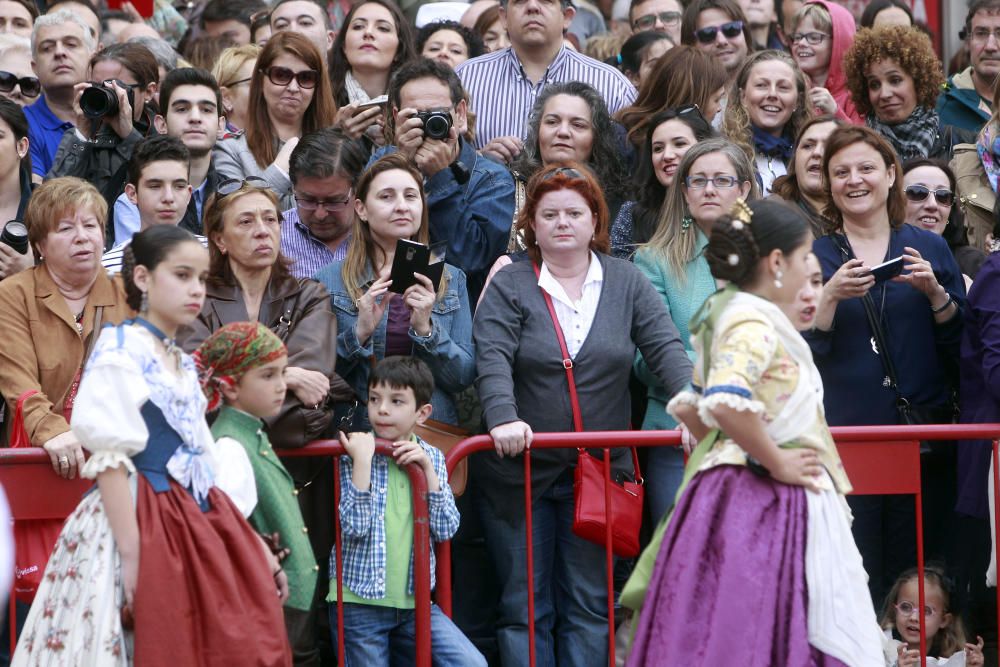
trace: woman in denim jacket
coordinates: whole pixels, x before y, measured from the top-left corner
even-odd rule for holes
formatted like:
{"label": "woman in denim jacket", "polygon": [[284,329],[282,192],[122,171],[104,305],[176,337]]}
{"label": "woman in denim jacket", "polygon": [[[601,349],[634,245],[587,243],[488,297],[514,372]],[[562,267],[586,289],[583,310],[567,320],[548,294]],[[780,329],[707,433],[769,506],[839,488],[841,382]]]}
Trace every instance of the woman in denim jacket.
{"label": "woman in denim jacket", "polygon": [[346,258],[322,269],[315,277],[329,291],[338,326],[337,351],[337,372],[355,389],[360,405],[352,427],[368,428],[366,405],[368,376],[374,362],[391,355],[415,355],[428,364],[434,374],[433,418],[453,425],[458,421],[453,396],[471,384],[476,376],[470,309],[464,272],[448,264],[437,292],[427,277],[415,274],[418,282],[401,294],[390,293],[391,281],[389,275],[398,239],[403,238],[427,244],[429,240],[427,207],[420,173],[408,159],[398,153],[388,155],[374,162],[359,179],[356,190],[356,211],[352,243]]}

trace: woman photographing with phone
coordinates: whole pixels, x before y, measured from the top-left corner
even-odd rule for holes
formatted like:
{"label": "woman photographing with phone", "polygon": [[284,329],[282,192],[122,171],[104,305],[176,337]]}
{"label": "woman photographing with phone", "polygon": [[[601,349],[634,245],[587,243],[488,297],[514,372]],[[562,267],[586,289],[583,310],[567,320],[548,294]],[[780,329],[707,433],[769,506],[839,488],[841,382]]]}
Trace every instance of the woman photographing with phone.
{"label": "woman photographing with phone", "polygon": [[[827,282],[818,306],[815,328],[806,334],[824,382],[826,416],[830,425],[860,425],[949,422],[960,340],[965,292],[962,275],[946,242],[936,234],[904,223],[906,213],[901,166],[890,143],[870,128],[853,126],[836,129],[827,140],[823,163],[829,234],[815,241],[814,248]],[[909,499],[893,496],[850,497],[855,516],[854,531],[865,562],[875,599],[882,599],[897,576],[915,560],[914,509]],[[953,503],[935,494],[948,484],[947,461],[936,461],[932,467],[925,458],[925,519],[928,555],[940,546],[943,529]],[[901,257],[901,273],[894,277],[873,275],[871,268]],[[905,416],[897,406],[903,398],[912,408]]]}
{"label": "woman photographing with phone", "polygon": [[376,161],[363,174],[357,183],[353,240],[345,260],[331,263],[314,277],[328,289],[337,321],[337,371],[354,389],[360,404],[354,427],[368,429],[366,411],[369,376],[373,362],[392,355],[414,355],[428,364],[434,374],[433,419],[452,424],[458,423],[453,396],[471,384],[475,376],[471,315],[464,272],[448,264],[437,289],[429,277],[414,273],[415,283],[401,293],[392,293],[391,272],[400,238],[427,245],[429,241],[428,215],[421,174],[405,156],[395,152]]}

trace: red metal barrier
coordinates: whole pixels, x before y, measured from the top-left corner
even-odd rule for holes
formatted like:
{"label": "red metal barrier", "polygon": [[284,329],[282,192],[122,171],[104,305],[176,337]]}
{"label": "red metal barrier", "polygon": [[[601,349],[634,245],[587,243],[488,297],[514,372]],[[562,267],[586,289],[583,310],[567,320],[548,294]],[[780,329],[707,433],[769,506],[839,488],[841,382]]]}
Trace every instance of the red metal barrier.
{"label": "red metal barrier", "polygon": [[[994,477],[998,490],[1000,482],[1000,424],[963,425],[843,427],[831,429],[856,495],[884,495],[911,494],[915,496],[918,570],[922,575],[924,567],[922,502],[920,478],[920,440],[967,440],[984,439],[993,441]],[[535,433],[531,449],[568,448],[584,447],[609,451],[609,443],[614,447],[679,446],[680,438],[678,431],[619,431],[611,432]],[[531,517],[530,451],[524,456],[526,481],[525,488],[528,582],[528,628],[530,665],[535,665],[533,571]],[[437,603],[449,617],[452,612],[451,561],[450,541],[438,546]],[[448,454],[446,461],[449,474],[461,460],[476,452],[493,450],[493,442],[489,436],[476,436],[459,443]],[[613,638],[614,628],[613,602],[609,594],[609,664],[615,665]],[[921,664],[926,666],[926,643],[923,614],[919,614],[921,630]],[[918,579],[919,609],[925,608],[924,579],[921,575]],[[1000,544],[1000,522],[994,527],[996,542]],[[1000,518],[1000,492],[995,497],[995,507]],[[610,561],[606,573],[610,584],[612,576]],[[1000,587],[997,588],[997,604],[1000,611]],[[998,619],[998,637],[1000,637],[1000,619]],[[610,544],[605,547],[610,554]]]}
{"label": "red metal barrier", "polygon": [[[13,519],[64,519],[75,509],[83,493],[93,485],[89,480],[65,481],[53,472],[49,456],[40,448],[0,449],[0,481],[7,495]],[[419,465],[411,464],[405,467],[410,480],[413,498],[414,526],[413,548],[414,570],[416,667],[431,667],[431,634],[430,537],[426,479]],[[300,449],[277,451],[282,458],[333,456],[335,488],[335,501],[332,513],[336,538],[338,605],[338,663],[344,664],[342,543],[339,525],[339,456],[347,453],[337,440],[315,441]],[[16,645],[16,620],[13,591],[10,601],[11,656]],[[392,443],[379,440],[374,453],[392,457]]]}

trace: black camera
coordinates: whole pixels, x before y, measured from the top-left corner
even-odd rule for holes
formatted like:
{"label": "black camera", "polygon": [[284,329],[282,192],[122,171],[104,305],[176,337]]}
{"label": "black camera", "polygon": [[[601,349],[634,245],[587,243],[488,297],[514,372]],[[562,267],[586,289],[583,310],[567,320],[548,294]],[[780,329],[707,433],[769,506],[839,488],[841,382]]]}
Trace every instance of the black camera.
{"label": "black camera", "polygon": [[[113,117],[119,113],[119,105],[117,93],[111,83],[101,82],[93,82],[91,86],[82,93],[80,99],[80,107],[86,117],[93,119],[98,119],[106,117]],[[119,82],[121,86],[125,88],[130,105],[134,108],[135,104],[133,88],[127,84]]]}
{"label": "black camera", "polygon": [[15,220],[11,220],[6,223],[0,233],[0,242],[8,246],[17,252],[23,255],[27,253],[29,245],[28,232],[26,227],[21,221]]}
{"label": "black camera", "polygon": [[430,110],[428,111],[418,111],[415,116],[420,118],[423,124],[425,138],[441,140],[447,140],[453,124],[450,111],[440,111]]}

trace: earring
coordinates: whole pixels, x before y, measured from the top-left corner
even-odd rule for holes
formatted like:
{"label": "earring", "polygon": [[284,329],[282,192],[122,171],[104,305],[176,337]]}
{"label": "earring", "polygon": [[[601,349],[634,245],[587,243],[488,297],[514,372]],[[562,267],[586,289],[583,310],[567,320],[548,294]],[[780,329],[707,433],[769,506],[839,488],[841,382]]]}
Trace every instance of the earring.
{"label": "earring", "polygon": [[783,272],[779,269],[776,274],[774,281],[774,286],[779,289],[783,287],[783,283],[780,281],[783,276]]}
{"label": "earring", "polygon": [[689,215],[685,215],[682,219],[681,224],[681,233],[686,233],[691,226],[693,222],[693,218]]}
{"label": "earring", "polygon": [[140,308],[140,313],[144,313],[148,311],[148,297],[147,292],[143,291],[142,293]]}

